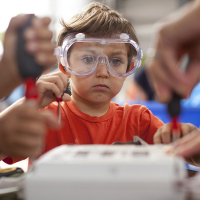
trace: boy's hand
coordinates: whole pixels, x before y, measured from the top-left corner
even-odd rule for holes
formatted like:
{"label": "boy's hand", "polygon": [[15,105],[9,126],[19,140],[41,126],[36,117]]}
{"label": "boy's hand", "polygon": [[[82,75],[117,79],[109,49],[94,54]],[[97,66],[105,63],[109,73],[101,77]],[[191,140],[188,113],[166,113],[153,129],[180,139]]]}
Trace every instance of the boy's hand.
{"label": "boy's hand", "polygon": [[62,96],[62,95],[63,93],[66,89],[68,85],[68,79],[66,75],[61,72],[56,72],[54,73],[43,75],[39,78],[36,84],[38,88],[40,100],[40,108],[44,107],[56,100],[56,96],[58,98],[62,97],[63,102],[64,101],[70,101],[71,99],[70,95],[66,94],[66,93]]}
{"label": "boy's hand", "polygon": [[57,118],[53,113],[48,110],[39,112],[38,109],[38,105],[30,106],[26,101],[22,101],[16,106],[11,106],[5,110],[0,114],[0,153],[7,156],[20,157],[34,157],[40,155],[43,149],[46,127],[47,124],[55,129],[59,126]]}
{"label": "boy's hand", "polygon": [[168,144],[176,140],[181,137],[186,135],[197,129],[193,124],[187,123],[181,123],[179,124],[180,128],[179,130],[173,130],[172,132],[172,123],[167,123],[158,129],[154,136],[154,144]]}

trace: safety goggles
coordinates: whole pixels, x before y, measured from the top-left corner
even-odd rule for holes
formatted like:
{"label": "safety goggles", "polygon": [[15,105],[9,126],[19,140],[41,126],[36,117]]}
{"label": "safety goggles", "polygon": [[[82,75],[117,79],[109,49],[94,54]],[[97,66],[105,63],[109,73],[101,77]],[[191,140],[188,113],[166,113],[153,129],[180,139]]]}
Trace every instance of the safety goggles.
{"label": "safety goggles", "polygon": [[86,76],[92,74],[96,70],[97,66],[101,64],[106,66],[107,70],[114,76],[123,77],[128,76],[134,73],[136,69],[140,66],[142,57],[143,57],[142,51],[136,42],[132,39],[130,35],[123,33],[115,34],[108,38],[96,38],[86,37],[86,35],[82,33],[74,33],[66,36],[63,41],[63,45],[55,49],[55,54],[58,60],[63,66],[66,71],[74,74],[80,76]]}

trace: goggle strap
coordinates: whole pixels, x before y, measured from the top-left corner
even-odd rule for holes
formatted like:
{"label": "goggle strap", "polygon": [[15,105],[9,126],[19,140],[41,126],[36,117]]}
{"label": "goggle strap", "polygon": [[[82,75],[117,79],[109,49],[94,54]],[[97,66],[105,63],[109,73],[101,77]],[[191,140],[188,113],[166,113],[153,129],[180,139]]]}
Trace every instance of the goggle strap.
{"label": "goggle strap", "polygon": [[58,47],[54,49],[54,55],[56,56],[58,61],[60,61],[60,57],[62,56],[62,47]]}

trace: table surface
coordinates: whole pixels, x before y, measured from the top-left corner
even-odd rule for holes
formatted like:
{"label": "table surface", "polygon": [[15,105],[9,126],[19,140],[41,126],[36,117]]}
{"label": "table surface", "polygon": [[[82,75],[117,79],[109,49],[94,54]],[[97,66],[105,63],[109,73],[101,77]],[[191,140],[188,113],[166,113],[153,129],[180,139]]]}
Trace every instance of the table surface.
{"label": "table surface", "polygon": [[[18,197],[16,192],[11,192],[13,193],[4,194],[0,194],[0,199],[3,200],[24,200],[26,199],[22,199]],[[200,196],[199,198],[194,197],[190,194],[188,194],[185,199],[182,200],[200,200]],[[197,171],[187,170],[188,174],[188,177],[193,177],[198,173]]]}

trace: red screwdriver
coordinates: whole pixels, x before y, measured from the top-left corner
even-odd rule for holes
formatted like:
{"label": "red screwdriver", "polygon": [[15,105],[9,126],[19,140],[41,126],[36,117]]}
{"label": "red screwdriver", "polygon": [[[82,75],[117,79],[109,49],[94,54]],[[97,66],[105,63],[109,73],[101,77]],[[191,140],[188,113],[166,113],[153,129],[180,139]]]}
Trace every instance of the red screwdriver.
{"label": "red screwdriver", "polygon": [[[178,118],[180,114],[181,110],[180,100],[181,100],[180,96],[178,94],[174,93],[173,96],[172,100],[168,103],[167,107],[169,115],[171,116],[172,124],[171,132],[174,133],[178,132],[177,133],[181,131],[180,128],[180,126],[178,122]],[[173,137],[172,140],[173,142]]]}
{"label": "red screwdriver", "polygon": [[30,14],[27,21],[26,22],[23,26],[18,29],[17,51],[17,56],[18,68],[21,76],[25,79],[26,89],[25,96],[27,100],[31,100],[31,99],[35,101],[37,98],[38,97],[37,90],[35,83],[36,83],[36,78],[40,76],[42,73],[44,69],[43,67],[36,63],[34,57],[26,52],[25,47],[26,42],[24,38],[24,32],[27,28],[31,26],[31,23],[35,16],[32,14]]}
{"label": "red screwdriver", "polygon": [[[170,130],[174,133],[180,134],[181,132],[181,128],[178,122],[178,118],[181,112],[181,96],[176,93],[173,93],[173,97],[171,101],[169,102],[167,106],[168,112],[171,117],[172,123],[172,130]],[[180,71],[185,72],[191,62],[191,59],[188,54],[187,54],[183,56],[180,61],[179,66]],[[175,138],[172,138],[172,142],[173,140]]]}

